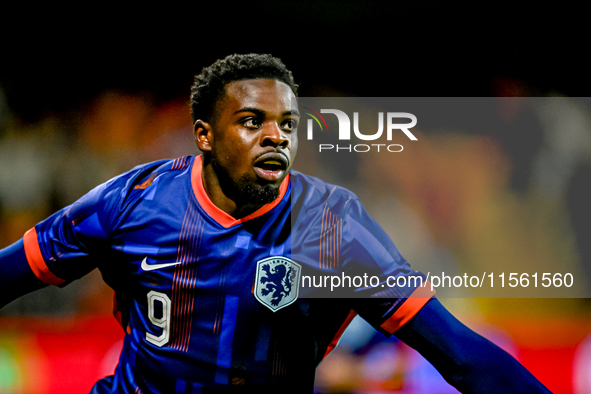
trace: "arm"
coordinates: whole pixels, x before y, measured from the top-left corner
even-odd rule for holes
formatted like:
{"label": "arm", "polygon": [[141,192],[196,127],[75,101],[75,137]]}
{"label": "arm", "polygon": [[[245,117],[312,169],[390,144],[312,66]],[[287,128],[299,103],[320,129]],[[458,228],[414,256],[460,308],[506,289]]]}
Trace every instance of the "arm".
{"label": "arm", "polygon": [[448,312],[437,299],[431,299],[409,322],[395,332],[396,336],[424,356],[442,375],[448,382],[462,392],[467,393],[551,393],[535,377],[516,360],[506,352],[464,325]]}
{"label": "arm", "polygon": [[43,282],[36,277],[28,264],[24,248],[23,239],[4,249],[0,250],[0,308],[14,300],[30,292],[48,286]]}
{"label": "arm", "polygon": [[161,165],[170,165],[167,160],[137,167],[93,189],[73,204],[55,213],[25,233],[24,238],[4,249],[0,250],[0,308],[23,295],[49,285],[62,286],[85,275],[98,266],[101,251],[108,242],[111,221],[118,216],[124,208],[121,203],[128,200],[130,194],[135,191],[137,199],[140,193],[133,187],[146,179]]}

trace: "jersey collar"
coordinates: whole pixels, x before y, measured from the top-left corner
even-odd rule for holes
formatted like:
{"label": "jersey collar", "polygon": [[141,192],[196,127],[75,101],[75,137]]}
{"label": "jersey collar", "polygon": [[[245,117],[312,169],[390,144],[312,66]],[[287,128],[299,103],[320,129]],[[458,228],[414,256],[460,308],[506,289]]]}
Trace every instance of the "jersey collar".
{"label": "jersey collar", "polygon": [[247,221],[261,216],[270,211],[281,202],[287,191],[289,183],[289,173],[280,186],[279,197],[270,203],[266,204],[251,214],[240,219],[236,219],[216,206],[210,199],[205,190],[202,177],[202,155],[195,157],[191,173],[191,182],[194,193],[200,205],[210,217],[223,227],[228,228]]}

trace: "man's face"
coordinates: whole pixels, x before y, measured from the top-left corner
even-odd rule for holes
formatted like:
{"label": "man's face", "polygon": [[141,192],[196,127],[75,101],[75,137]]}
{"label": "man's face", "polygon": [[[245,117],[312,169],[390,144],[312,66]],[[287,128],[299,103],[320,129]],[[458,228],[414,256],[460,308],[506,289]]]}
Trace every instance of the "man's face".
{"label": "man's face", "polygon": [[281,183],[288,173],[297,150],[297,136],[296,129],[300,119],[295,102],[295,95],[287,84],[271,79],[255,79],[231,82],[227,85],[225,96],[217,103],[215,119],[212,125],[212,164],[225,194],[243,203],[264,204],[271,202],[278,196]]}

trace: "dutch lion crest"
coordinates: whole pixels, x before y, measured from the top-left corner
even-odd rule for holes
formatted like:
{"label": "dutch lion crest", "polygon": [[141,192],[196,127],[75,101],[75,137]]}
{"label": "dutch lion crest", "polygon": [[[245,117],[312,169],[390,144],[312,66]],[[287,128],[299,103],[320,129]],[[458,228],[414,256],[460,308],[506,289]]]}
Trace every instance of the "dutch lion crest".
{"label": "dutch lion crest", "polygon": [[254,294],[257,300],[274,312],[293,303],[298,297],[301,268],[299,264],[287,258],[280,256],[274,256],[258,261],[257,265]]}

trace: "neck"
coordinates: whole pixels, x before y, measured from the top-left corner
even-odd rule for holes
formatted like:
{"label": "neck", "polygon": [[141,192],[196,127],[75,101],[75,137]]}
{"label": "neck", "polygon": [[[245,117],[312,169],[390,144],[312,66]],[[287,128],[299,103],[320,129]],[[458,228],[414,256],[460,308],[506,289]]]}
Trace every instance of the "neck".
{"label": "neck", "polygon": [[236,219],[240,219],[251,214],[266,204],[260,204],[246,203],[242,204],[238,202],[236,197],[232,197],[226,188],[222,187],[220,180],[210,160],[206,162],[204,159],[202,170],[202,179],[204,188],[210,200],[220,209],[231,216]]}

